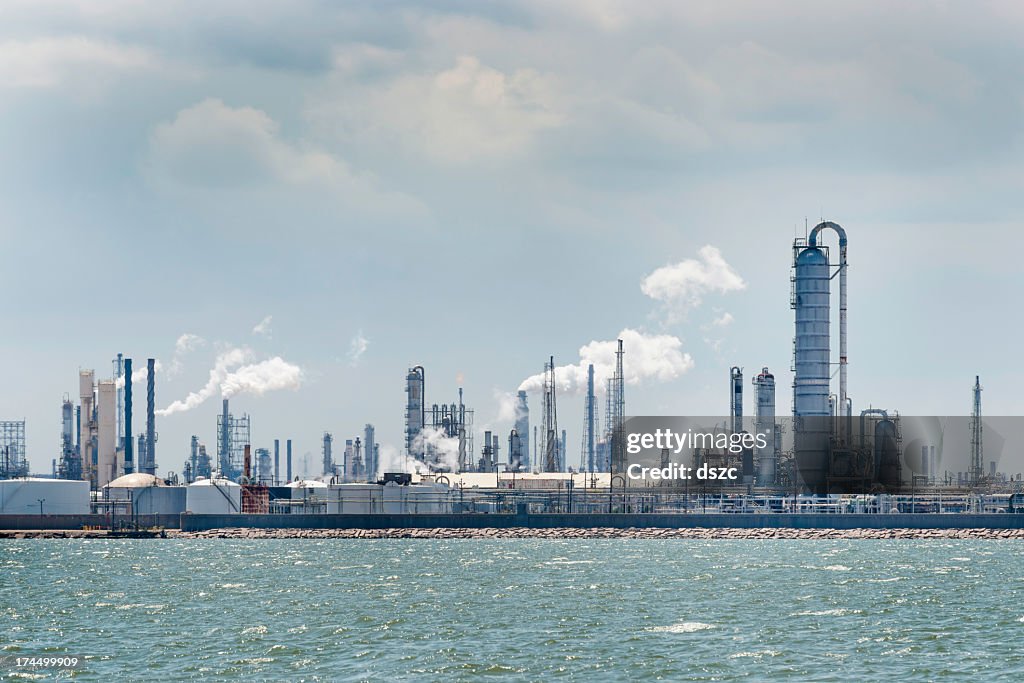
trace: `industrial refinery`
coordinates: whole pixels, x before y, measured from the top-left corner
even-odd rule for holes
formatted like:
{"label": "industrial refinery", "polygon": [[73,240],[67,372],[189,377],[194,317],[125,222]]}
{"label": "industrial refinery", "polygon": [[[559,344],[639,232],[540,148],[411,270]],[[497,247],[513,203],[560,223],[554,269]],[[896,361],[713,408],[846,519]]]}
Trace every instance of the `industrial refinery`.
{"label": "industrial refinery", "polygon": [[[160,445],[166,476],[157,476],[159,435],[156,422],[157,360],[149,357],[138,371],[133,359],[117,353],[108,378],[91,369],[79,370],[77,402],[66,394],[61,404],[61,434],[51,473],[33,476],[29,473],[24,421],[0,421],[0,513],[140,515],[425,512],[572,511],[693,511],[697,495],[703,508],[778,511],[800,504],[826,510],[845,506],[891,510],[912,495],[909,511],[934,510],[930,501],[945,499],[945,509],[1010,508],[1021,477],[997,471],[1000,454],[1012,431],[982,419],[981,377],[973,377],[968,414],[961,419],[909,418],[878,396],[858,406],[848,392],[848,235],[841,225],[826,220],[792,243],[791,304],[794,320],[791,415],[780,415],[776,403],[777,372],[760,362],[747,383],[743,364],[722,369],[728,392],[721,418],[639,417],[626,413],[625,381],[630,349],[618,339],[612,375],[599,382],[592,364],[587,368],[582,421],[558,412],[559,379],[553,355],[544,360],[540,392],[517,391],[509,431],[474,433],[474,410],[467,405],[462,387],[432,387],[423,364],[409,368],[405,373],[404,434],[390,436],[402,445],[399,463],[384,463],[377,431],[369,422],[355,435],[320,428],[319,473],[296,467],[290,435],[255,441],[252,415],[233,411],[228,396],[209,418],[210,433],[192,435],[188,443]],[[635,460],[624,445],[639,420],[670,425],[679,432],[697,426],[737,437],[757,435],[741,448],[699,444],[671,454],[664,448],[648,464],[679,471],[730,471],[737,476],[692,484],[688,481],[637,482],[623,475]],[[145,379],[145,418],[136,434],[134,381]],[[579,451],[570,454],[566,423],[581,433]],[[745,388],[751,387],[753,414],[745,413]],[[835,251],[825,244],[829,234],[838,240]],[[432,403],[427,396],[447,397]]]}

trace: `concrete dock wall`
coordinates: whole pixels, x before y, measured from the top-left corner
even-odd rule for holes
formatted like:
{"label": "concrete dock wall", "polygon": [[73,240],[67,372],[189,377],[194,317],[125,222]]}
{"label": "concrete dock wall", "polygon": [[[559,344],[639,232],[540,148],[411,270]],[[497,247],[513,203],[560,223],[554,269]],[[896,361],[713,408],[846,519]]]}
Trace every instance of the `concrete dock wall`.
{"label": "concrete dock wall", "polygon": [[[74,530],[81,529],[85,526],[109,527],[111,523],[110,516],[105,514],[53,515],[0,515],[0,530]],[[136,520],[140,526],[147,528],[157,526],[172,529],[179,528],[180,514],[164,514],[162,515],[137,515]],[[126,515],[115,515],[115,523],[130,520]]]}

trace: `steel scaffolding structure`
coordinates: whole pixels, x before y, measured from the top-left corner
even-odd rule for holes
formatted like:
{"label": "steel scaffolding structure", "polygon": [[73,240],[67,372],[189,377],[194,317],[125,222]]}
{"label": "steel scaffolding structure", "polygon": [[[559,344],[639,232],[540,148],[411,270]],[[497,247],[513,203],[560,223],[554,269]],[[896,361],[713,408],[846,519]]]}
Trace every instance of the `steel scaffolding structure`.
{"label": "steel scaffolding structure", "polygon": [[7,479],[27,476],[29,472],[25,446],[25,420],[19,421],[0,421],[0,479]]}

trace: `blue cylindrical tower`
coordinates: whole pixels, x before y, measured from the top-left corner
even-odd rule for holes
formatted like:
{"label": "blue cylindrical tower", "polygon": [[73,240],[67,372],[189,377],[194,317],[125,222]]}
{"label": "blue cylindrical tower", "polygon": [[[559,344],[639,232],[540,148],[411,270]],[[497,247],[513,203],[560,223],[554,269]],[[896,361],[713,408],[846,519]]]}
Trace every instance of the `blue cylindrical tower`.
{"label": "blue cylindrical tower", "polygon": [[795,266],[794,301],[796,328],[795,344],[794,415],[798,417],[803,416],[826,417],[830,415],[829,404],[830,356],[830,287],[828,257],[821,248],[808,247],[798,253]]}

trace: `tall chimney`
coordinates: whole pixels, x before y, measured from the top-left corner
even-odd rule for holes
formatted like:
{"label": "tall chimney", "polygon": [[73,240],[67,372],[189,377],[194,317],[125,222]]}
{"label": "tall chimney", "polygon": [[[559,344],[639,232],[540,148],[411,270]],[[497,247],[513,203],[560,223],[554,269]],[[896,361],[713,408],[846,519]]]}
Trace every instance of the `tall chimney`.
{"label": "tall chimney", "polygon": [[124,414],[123,418],[124,440],[124,469],[126,475],[135,472],[134,441],[133,443],[132,424],[133,398],[132,389],[132,358],[124,358]]}
{"label": "tall chimney", "polygon": [[292,440],[288,439],[286,442],[286,462],[287,478],[289,482],[292,480]]}
{"label": "tall chimney", "polygon": [[251,480],[251,449],[250,444],[244,444],[244,461],[243,474],[247,483]]}
{"label": "tall chimney", "polygon": [[155,443],[156,439],[155,428],[155,359],[149,358],[147,361],[147,421],[146,432],[147,450],[145,463],[143,471],[148,474],[155,475],[156,471],[155,450]]}
{"label": "tall chimney", "polygon": [[231,433],[229,429],[229,403],[226,397],[222,404],[221,439],[221,451],[219,454],[221,470],[228,476],[232,467],[230,460],[231,456],[231,448],[230,439]]}
{"label": "tall chimney", "polygon": [[279,485],[280,481],[280,448],[279,439],[274,439],[274,486]]}

